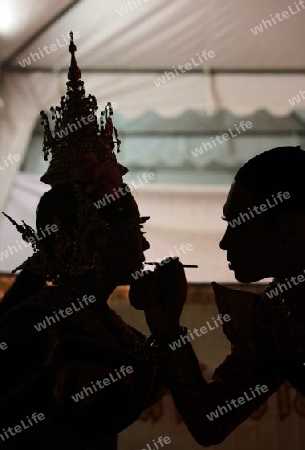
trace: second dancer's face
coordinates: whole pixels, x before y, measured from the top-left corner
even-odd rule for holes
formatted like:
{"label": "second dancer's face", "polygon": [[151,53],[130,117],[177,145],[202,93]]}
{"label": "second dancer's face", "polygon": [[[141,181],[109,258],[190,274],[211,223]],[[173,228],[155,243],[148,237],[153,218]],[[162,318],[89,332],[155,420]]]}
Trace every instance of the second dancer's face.
{"label": "second dancer's face", "polygon": [[285,271],[287,266],[283,242],[284,238],[281,227],[271,226],[269,220],[268,211],[259,214],[255,214],[239,224],[235,223],[235,227],[230,224],[236,218],[240,217],[241,213],[249,213],[249,207],[252,212],[254,207],[261,204],[248,189],[237,181],[232,184],[225,204],[223,208],[223,217],[228,223],[226,231],[219,245],[221,249],[227,251],[227,259],[229,264],[229,268],[234,271],[235,277],[238,281],[246,283],[253,282],[266,278],[276,277]]}

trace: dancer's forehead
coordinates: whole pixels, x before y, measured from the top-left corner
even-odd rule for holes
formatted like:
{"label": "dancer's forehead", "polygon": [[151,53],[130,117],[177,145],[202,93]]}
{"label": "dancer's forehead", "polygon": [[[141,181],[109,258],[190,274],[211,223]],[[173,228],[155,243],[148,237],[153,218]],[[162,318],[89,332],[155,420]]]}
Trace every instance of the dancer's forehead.
{"label": "dancer's forehead", "polygon": [[258,205],[259,202],[257,198],[251,193],[249,189],[237,181],[234,181],[231,187],[229,192],[225,203],[223,207],[223,216],[229,220],[242,212],[247,211],[248,208],[253,206]]}

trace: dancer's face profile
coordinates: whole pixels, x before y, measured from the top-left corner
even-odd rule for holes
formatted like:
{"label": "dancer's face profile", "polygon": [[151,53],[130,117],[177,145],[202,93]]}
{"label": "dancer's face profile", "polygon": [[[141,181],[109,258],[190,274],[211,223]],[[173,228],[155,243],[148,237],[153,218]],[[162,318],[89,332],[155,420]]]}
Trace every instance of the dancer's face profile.
{"label": "dancer's face profile", "polygon": [[[143,261],[145,261],[144,252],[150,248],[150,245],[143,234],[145,228],[140,228],[140,215],[137,203],[130,194],[126,209],[125,222],[112,227],[109,243],[103,249],[103,259],[107,272],[111,277],[115,277],[115,281],[118,285],[129,284],[132,279],[131,274],[142,269]],[[130,222],[135,223],[130,225]]]}
{"label": "dancer's face profile", "polygon": [[[229,268],[234,271],[235,277],[239,282],[249,283],[268,278],[283,278],[298,267],[301,262],[297,254],[305,245],[304,221],[305,216],[299,213],[280,213],[272,217],[269,210],[256,214],[252,217],[249,213],[249,207],[252,212],[254,206],[258,206],[262,203],[243,185],[236,180],[232,185],[223,209],[223,217],[228,223],[225,233],[219,244],[220,248],[227,251],[227,259],[229,263]],[[244,217],[240,224],[231,225],[233,219],[240,217],[240,213],[248,213],[249,219]],[[287,250],[286,243],[296,243],[291,247],[297,250]]]}

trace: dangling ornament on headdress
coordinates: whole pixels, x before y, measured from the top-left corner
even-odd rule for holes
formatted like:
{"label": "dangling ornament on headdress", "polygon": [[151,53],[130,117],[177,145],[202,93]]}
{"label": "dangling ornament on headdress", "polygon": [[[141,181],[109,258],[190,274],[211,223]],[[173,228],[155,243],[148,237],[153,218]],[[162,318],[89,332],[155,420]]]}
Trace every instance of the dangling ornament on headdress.
{"label": "dangling ornament on headdress", "polygon": [[[100,216],[97,209],[86,194],[94,192],[99,199],[106,194],[110,194],[121,186],[123,182],[123,177],[129,170],[117,161],[115,151],[120,152],[120,142],[117,131],[112,122],[113,110],[109,101],[98,119],[96,113],[98,109],[96,98],[89,94],[86,98],[84,84],[81,78],[81,72],[76,62],[75,53],[77,49],[73,40],[73,33],[70,31],[70,40],[69,51],[71,55],[71,61],[69,69],[66,95],[62,97],[60,106],[50,108],[54,122],[54,129],[52,133],[48,117],[45,112],[41,110],[42,122],[44,129],[44,140],[43,151],[45,160],[51,159],[47,172],[41,177],[41,181],[53,187],[63,183],[72,183],[77,201],[77,215],[78,219],[72,234],[65,232],[58,218],[53,219],[59,230],[56,234],[53,256],[48,255],[42,244],[37,245],[35,240],[36,235],[34,230],[23,222],[20,226],[6,214],[5,215],[22,234],[23,239],[27,242],[35,243],[33,247],[34,254],[12,272],[26,268],[38,274],[44,275],[48,281],[56,281],[59,275],[80,275],[89,270],[98,268],[100,263],[100,256],[98,248],[95,254],[86,251],[86,239],[96,230],[107,230],[111,225]],[[124,226],[141,228],[147,218],[137,218],[130,219]],[[85,189],[80,188],[77,182],[85,182]]]}

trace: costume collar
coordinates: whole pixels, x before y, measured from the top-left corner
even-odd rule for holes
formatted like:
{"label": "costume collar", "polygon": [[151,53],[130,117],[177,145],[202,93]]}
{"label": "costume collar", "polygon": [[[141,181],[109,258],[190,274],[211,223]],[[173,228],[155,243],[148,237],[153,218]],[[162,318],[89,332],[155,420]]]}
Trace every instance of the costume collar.
{"label": "costume collar", "polygon": [[222,315],[228,314],[231,318],[231,320],[223,323],[223,331],[226,336],[233,345],[247,349],[254,347],[254,317],[255,305],[259,297],[259,294],[241,290],[237,290],[226,287],[212,281],[212,286],[214,291],[216,303],[219,311]]}

